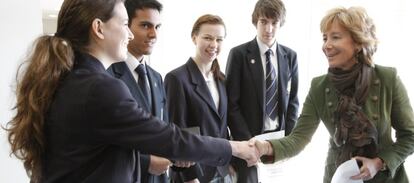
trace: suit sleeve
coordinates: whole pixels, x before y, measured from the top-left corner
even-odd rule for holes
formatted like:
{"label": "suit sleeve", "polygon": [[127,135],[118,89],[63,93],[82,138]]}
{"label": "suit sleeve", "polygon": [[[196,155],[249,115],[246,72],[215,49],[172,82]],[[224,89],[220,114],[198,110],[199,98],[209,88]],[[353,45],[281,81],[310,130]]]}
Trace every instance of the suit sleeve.
{"label": "suit sleeve", "polygon": [[227,140],[198,136],[182,131],[174,125],[163,122],[147,113],[137,105],[125,84],[121,81],[113,79],[104,78],[95,80],[93,85],[89,90],[89,94],[85,104],[85,109],[78,109],[83,111],[88,124],[83,124],[83,128],[75,128],[88,134],[88,140],[103,144],[110,144],[128,148],[134,148],[145,154],[152,154],[170,159],[200,162],[214,166],[222,166],[231,160],[231,147]]}
{"label": "suit sleeve", "polygon": [[392,92],[391,116],[391,126],[395,129],[396,135],[396,141],[390,146],[386,148],[379,152],[379,157],[384,160],[390,172],[392,177],[394,177],[397,170],[404,161],[410,155],[414,152],[414,116],[411,104],[409,99],[405,88],[399,77],[394,74]]}
{"label": "suit sleeve", "polygon": [[146,154],[140,154],[140,162],[141,176],[141,180],[147,180],[148,178],[149,177],[145,177],[149,174],[150,158],[150,155]]}
{"label": "suit sleeve", "polygon": [[296,123],[298,115],[299,102],[298,99],[298,89],[299,85],[298,78],[299,78],[298,69],[297,54],[293,51],[291,51],[290,60],[290,71],[291,81],[290,88],[287,88],[290,90],[287,109],[286,123],[285,134],[286,136],[290,134]]}
{"label": "suit sleeve", "polygon": [[233,48],[230,52],[228,58],[226,69],[226,87],[228,98],[228,125],[230,129],[232,137],[237,140],[247,140],[253,136],[250,132],[246,122],[241,112],[240,101],[240,89],[242,77],[241,78],[242,72],[241,64],[244,58],[242,53]]}
{"label": "suit sleeve", "polygon": [[[189,107],[186,97],[186,93],[182,82],[173,74],[170,73],[166,75],[165,81],[165,85],[167,96],[168,102],[169,119],[176,124],[179,128],[184,128],[191,127],[187,123],[189,119],[188,118]],[[199,169],[199,164],[196,164],[188,168],[172,167],[172,169],[179,173],[180,177],[183,182],[189,181],[197,178],[197,172]]]}

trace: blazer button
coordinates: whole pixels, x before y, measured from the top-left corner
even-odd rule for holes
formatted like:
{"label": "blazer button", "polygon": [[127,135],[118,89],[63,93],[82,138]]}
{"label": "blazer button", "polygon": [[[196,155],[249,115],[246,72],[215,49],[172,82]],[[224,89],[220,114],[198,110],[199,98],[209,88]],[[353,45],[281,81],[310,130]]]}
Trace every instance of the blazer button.
{"label": "blazer button", "polygon": [[327,103],[328,107],[332,107],[333,106],[332,102],[329,102]]}
{"label": "blazer button", "polygon": [[372,99],[372,101],[377,102],[378,100],[378,96],[373,96]]}
{"label": "blazer button", "polygon": [[329,87],[328,89],[327,87],[325,90],[326,93],[329,93],[330,91]]}
{"label": "blazer button", "polygon": [[376,114],[373,114],[372,116],[373,120],[378,120],[379,118],[380,117]]}
{"label": "blazer button", "polygon": [[379,78],[378,80],[377,78],[374,82],[375,85],[378,85],[380,82]]}

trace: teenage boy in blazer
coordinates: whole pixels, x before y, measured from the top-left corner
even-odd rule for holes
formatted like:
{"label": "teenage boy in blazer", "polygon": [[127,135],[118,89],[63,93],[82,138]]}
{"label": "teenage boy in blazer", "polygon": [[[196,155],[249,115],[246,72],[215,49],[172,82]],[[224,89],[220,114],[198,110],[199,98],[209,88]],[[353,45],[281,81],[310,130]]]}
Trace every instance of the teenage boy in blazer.
{"label": "teenage boy in blazer", "polygon": [[[257,32],[256,38],[248,42],[233,48],[229,53],[226,71],[226,85],[228,97],[228,122],[232,137],[238,140],[245,140],[267,132],[285,130],[285,135],[289,134],[295,125],[299,106],[297,94],[298,90],[298,69],[296,52],[276,41],[276,31],[284,24],[286,11],[283,3],[279,0],[259,0],[256,4],[252,17],[252,22],[256,28]],[[245,163],[236,159],[235,163],[235,167],[238,174],[238,182],[257,182],[257,172],[255,167],[248,168]],[[275,72],[275,92],[268,94],[267,79],[268,74],[267,68],[271,68],[266,64],[268,59]],[[271,108],[275,114],[271,115],[267,110],[268,99],[267,95],[276,97],[276,105]],[[271,50],[269,55],[265,55],[268,50]]]}
{"label": "teenage boy in blazer", "polygon": [[[129,27],[134,36],[133,40],[129,42],[128,49],[128,56],[125,62],[119,62],[111,65],[111,66],[107,71],[113,76],[122,80],[128,87],[133,97],[142,108],[148,112],[164,121],[168,121],[168,117],[166,109],[166,98],[161,75],[147,64],[145,55],[150,55],[152,51],[153,46],[156,42],[159,27],[161,26],[160,13],[162,9],[162,5],[156,0],[126,0],[125,4],[129,18]],[[169,178],[165,172],[167,171],[171,162],[167,159],[153,155],[141,154],[140,158],[141,174],[141,182],[152,183],[167,183]],[[139,75],[136,69],[141,63],[146,71],[147,84],[139,83]],[[149,96],[146,95],[142,89],[142,87],[147,87]]]}

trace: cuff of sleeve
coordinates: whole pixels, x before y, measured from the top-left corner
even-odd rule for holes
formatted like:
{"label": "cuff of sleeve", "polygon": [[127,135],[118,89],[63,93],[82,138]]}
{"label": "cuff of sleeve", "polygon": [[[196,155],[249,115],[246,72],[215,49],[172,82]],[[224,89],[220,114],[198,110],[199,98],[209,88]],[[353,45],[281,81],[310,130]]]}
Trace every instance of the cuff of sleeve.
{"label": "cuff of sleeve", "polygon": [[378,156],[379,158],[383,160],[383,161],[386,165],[386,168],[390,174],[391,177],[394,178],[396,171],[400,165],[399,161],[393,161],[391,157],[393,156],[390,153],[386,152],[380,152]]}
{"label": "cuff of sleeve", "polygon": [[150,157],[150,155],[146,154],[141,154],[140,157],[140,164],[141,172],[145,173],[146,175],[149,171]]}
{"label": "cuff of sleeve", "polygon": [[285,152],[283,150],[282,145],[279,140],[273,140],[269,141],[271,143],[273,150],[273,162],[281,160],[287,158],[285,155]]}

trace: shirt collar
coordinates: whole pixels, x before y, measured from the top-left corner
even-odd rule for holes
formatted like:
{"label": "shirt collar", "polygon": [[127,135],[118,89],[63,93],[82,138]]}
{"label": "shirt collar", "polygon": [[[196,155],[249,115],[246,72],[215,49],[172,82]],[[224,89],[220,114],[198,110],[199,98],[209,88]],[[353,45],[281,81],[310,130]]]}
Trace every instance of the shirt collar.
{"label": "shirt collar", "polygon": [[143,57],[141,61],[138,61],[136,57],[134,56],[129,52],[128,53],[127,58],[125,62],[126,62],[127,66],[132,70],[136,70],[134,69],[137,68],[139,64],[144,64],[144,67],[146,67],[146,59],[145,54]]}
{"label": "shirt collar", "polygon": [[270,48],[265,44],[261,41],[260,40],[257,36],[256,38],[260,52],[261,55],[264,55],[267,50],[270,49],[272,50],[273,55],[274,55],[276,50],[277,44],[276,40],[275,42]]}

